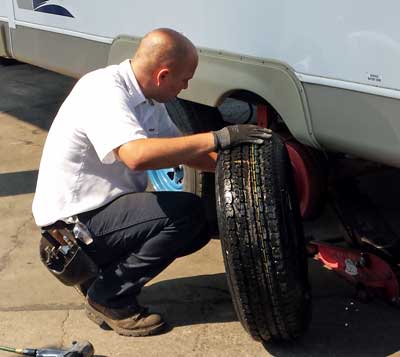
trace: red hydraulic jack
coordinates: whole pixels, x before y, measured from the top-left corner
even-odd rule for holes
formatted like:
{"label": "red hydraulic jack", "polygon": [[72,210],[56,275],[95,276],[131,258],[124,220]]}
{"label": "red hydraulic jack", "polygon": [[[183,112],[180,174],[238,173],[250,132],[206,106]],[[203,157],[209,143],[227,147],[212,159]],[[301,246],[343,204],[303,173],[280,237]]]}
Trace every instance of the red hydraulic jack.
{"label": "red hydraulic jack", "polygon": [[400,239],[385,219],[378,208],[373,204],[367,196],[358,189],[357,180],[350,180],[332,187],[331,198],[340,221],[347,232],[346,239],[350,248],[319,242],[310,242],[307,248],[309,254],[323,263],[325,267],[336,272],[356,287],[356,295],[360,300],[367,301],[374,297],[379,297],[392,304],[400,307],[399,275],[400,269],[399,263],[400,251]]}
{"label": "red hydraulic jack", "polygon": [[371,253],[353,249],[340,247],[326,243],[312,242],[307,247],[309,253],[316,259],[320,261],[330,270],[334,271],[344,278],[356,287],[356,297],[362,301],[367,302],[374,297],[380,297],[392,304],[399,306],[399,282],[396,274],[390,265],[383,259]]}

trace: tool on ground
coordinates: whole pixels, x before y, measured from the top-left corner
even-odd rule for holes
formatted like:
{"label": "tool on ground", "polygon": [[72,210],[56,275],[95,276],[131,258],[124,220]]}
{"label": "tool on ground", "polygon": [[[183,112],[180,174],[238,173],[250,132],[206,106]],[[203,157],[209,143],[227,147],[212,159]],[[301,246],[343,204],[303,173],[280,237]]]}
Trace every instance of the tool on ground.
{"label": "tool on ground", "polygon": [[35,349],[29,348],[23,349],[19,349],[8,347],[0,346],[0,351],[5,351],[18,354],[27,356],[42,357],[90,357],[94,356],[94,348],[92,344],[87,341],[78,342],[74,341],[71,348],[67,350],[55,349]]}

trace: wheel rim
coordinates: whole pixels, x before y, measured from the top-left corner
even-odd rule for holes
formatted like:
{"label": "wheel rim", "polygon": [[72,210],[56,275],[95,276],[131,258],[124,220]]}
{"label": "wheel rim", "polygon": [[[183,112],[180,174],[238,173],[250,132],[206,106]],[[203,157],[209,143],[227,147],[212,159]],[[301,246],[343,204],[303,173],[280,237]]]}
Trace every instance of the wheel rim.
{"label": "wheel rim", "polygon": [[295,183],[300,205],[301,214],[304,218],[304,215],[310,205],[311,195],[311,180],[308,168],[299,152],[291,145],[286,145],[292,165],[294,173],[295,179]]}
{"label": "wheel rim", "polygon": [[183,165],[175,168],[169,168],[157,170],[148,170],[148,176],[150,180],[152,185],[156,191],[183,191],[183,184],[184,174]]}
{"label": "wheel rim", "polygon": [[303,218],[307,218],[313,214],[315,203],[321,197],[319,197],[322,190],[323,183],[316,169],[316,164],[312,159],[305,148],[293,141],[287,141],[285,144],[291,161],[294,173],[295,183],[299,201],[301,214]]}

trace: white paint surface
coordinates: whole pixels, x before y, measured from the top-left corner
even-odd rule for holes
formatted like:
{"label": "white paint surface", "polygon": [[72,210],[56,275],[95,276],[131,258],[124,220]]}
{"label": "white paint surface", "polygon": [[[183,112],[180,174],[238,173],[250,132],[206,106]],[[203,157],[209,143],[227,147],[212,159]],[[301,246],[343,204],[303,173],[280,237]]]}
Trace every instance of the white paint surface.
{"label": "white paint surface", "polygon": [[273,1],[263,0],[241,1],[212,0],[192,1],[177,0],[157,1],[121,0],[117,2],[93,0],[78,1],[74,0],[51,1],[67,8],[75,17],[71,18],[18,9],[16,0],[1,0],[0,17],[5,11],[5,2],[15,1],[16,20],[112,39],[121,34],[141,36],[155,27],[172,27],[186,34],[198,46],[267,58],[273,58],[287,63],[299,73],[315,76],[393,89],[400,89],[400,72],[396,69],[400,61],[400,32],[398,28],[398,18],[400,3],[393,0],[386,1],[384,6],[378,2],[370,0],[357,0],[350,2],[343,0],[328,2],[318,0],[294,1],[287,0]]}
{"label": "white paint surface", "polygon": [[1,0],[0,3],[0,18],[8,18],[9,13],[8,9],[9,11],[8,7],[10,3],[8,0]]}

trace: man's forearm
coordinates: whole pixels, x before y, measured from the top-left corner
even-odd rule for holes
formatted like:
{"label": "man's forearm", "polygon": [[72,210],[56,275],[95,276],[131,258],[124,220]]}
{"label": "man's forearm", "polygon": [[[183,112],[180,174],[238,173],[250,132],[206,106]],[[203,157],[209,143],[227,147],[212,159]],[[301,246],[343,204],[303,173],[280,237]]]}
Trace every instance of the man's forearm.
{"label": "man's forearm", "polygon": [[202,133],[193,135],[174,138],[158,138],[140,139],[132,141],[120,146],[115,151],[120,160],[124,162],[127,166],[133,170],[142,170],[166,168],[178,166],[179,164],[193,162],[200,157],[215,150],[215,145],[213,133]]}
{"label": "man's forearm", "polygon": [[218,155],[216,152],[212,152],[199,156],[199,157],[184,163],[185,164],[190,167],[204,171],[211,172],[215,172],[216,164],[217,159]]}

